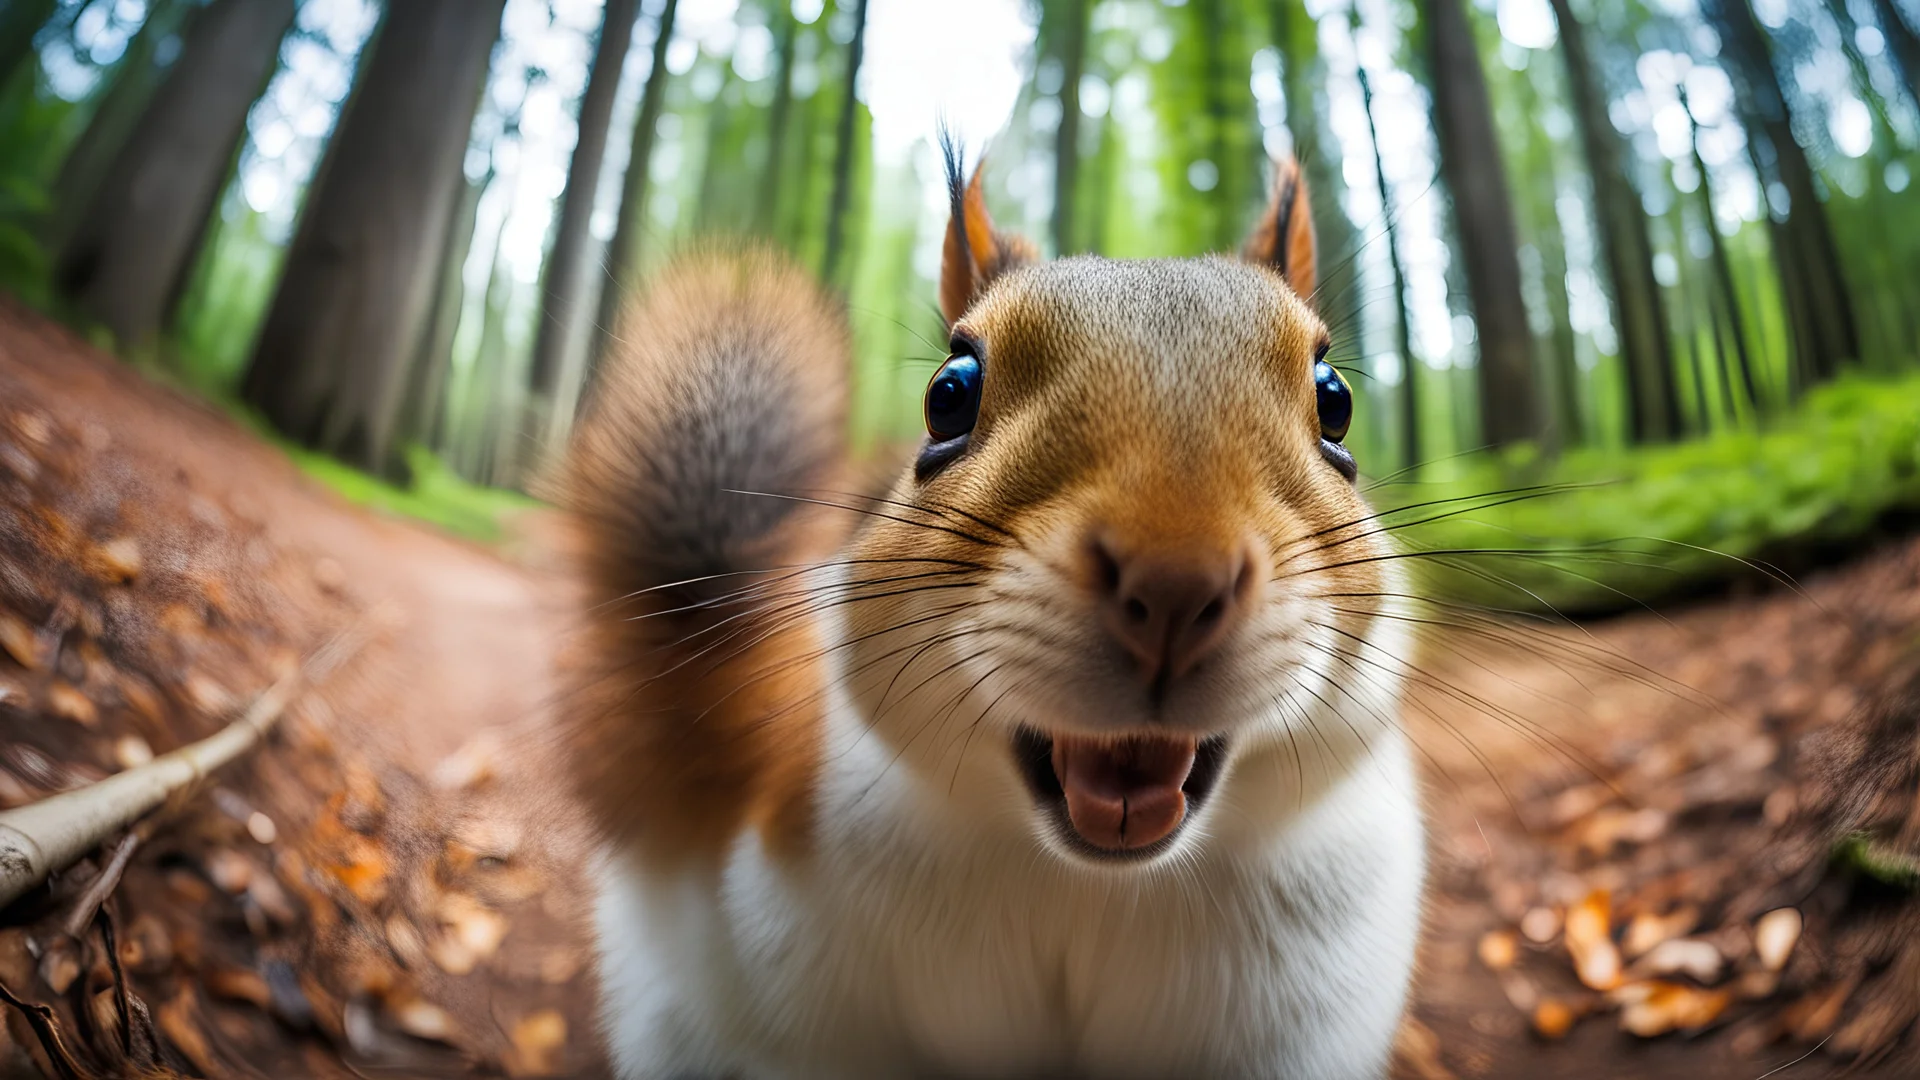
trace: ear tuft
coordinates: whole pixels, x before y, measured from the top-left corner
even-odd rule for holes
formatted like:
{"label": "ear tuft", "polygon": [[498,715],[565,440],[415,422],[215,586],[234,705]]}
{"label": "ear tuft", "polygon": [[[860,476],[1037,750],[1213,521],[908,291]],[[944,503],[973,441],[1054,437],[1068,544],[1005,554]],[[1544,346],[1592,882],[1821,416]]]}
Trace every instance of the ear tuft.
{"label": "ear tuft", "polygon": [[986,206],[983,187],[984,161],[977,165],[970,181],[963,179],[963,150],[950,132],[941,132],[941,142],[950,200],[950,220],[944,245],[939,293],[940,309],[949,326],[956,322],[994,279],[1012,268],[1038,260],[1038,252],[1032,243],[1021,236],[996,231]]}
{"label": "ear tuft", "polygon": [[1316,284],[1316,245],[1309,203],[1308,187],[1297,160],[1289,156],[1276,161],[1272,199],[1243,249],[1243,258],[1271,266],[1285,278],[1299,296],[1311,303]]}

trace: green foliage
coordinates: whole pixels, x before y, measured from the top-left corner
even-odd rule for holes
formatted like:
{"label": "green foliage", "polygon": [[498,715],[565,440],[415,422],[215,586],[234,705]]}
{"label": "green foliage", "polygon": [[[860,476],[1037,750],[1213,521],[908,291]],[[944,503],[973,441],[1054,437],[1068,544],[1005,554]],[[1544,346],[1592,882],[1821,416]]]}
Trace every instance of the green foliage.
{"label": "green foliage", "polygon": [[412,480],[404,487],[365,473],[324,455],[275,439],[301,470],[350,502],[386,514],[423,521],[455,535],[488,544],[503,540],[503,525],[509,516],[541,506],[539,502],[515,491],[479,486],[463,479],[426,448],[409,447],[405,456]]}
{"label": "green foliage", "polygon": [[1867,832],[1854,832],[1834,846],[1831,860],[1836,867],[1862,874],[1886,885],[1909,892],[1920,892],[1920,864],[1912,856],[1879,843]]}
{"label": "green foliage", "polygon": [[1920,377],[1854,374],[1818,389],[1764,430],[1724,432],[1690,442],[1613,452],[1582,449],[1548,461],[1524,446],[1502,456],[1476,455],[1436,468],[1418,484],[1383,483],[1372,495],[1389,524],[1434,519],[1394,531],[1410,549],[1434,554],[1411,559],[1440,594],[1506,608],[1591,613],[1650,603],[1703,583],[1753,576],[1781,576],[1762,560],[1867,534],[1888,513],[1920,509]]}

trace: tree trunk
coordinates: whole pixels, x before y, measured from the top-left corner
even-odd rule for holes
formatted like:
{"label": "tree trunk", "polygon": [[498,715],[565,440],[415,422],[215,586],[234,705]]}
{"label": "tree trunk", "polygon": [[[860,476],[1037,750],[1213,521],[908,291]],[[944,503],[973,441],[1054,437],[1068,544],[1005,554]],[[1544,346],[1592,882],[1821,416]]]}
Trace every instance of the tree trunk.
{"label": "tree trunk", "polygon": [[1789,300],[1788,312],[1806,320],[1805,328],[1796,334],[1811,351],[1800,360],[1808,377],[1822,380],[1835,374],[1842,363],[1859,358],[1857,330],[1836,248],[1805,152],[1793,138],[1790,111],[1764,35],[1746,0],[1711,0],[1702,6],[1723,39],[1722,57],[1735,83],[1735,103],[1751,144],[1757,140],[1764,144],[1752,147],[1764,167],[1759,176],[1782,184],[1790,203],[1777,233],[1786,243],[1775,258],[1794,268],[1783,276],[1783,288],[1790,279],[1799,296]]}
{"label": "tree trunk", "polygon": [[639,7],[639,0],[606,0],[598,44],[579,110],[578,135],[557,220],[554,240],[546,261],[541,316],[531,361],[529,430],[549,452],[566,433],[584,362],[582,320],[590,308],[591,283],[588,254],[592,239],[590,228],[615,100]]}
{"label": "tree trunk", "polygon": [[1485,81],[1463,0],[1431,0],[1427,21],[1436,130],[1443,174],[1453,205],[1479,345],[1477,380],[1484,442],[1499,446],[1539,436],[1540,430],[1530,332],[1523,300],[1517,254],[1517,232]]}
{"label": "tree trunk", "polygon": [[1889,45],[1891,55],[1902,75],[1904,83],[1916,104],[1920,106],[1920,37],[1899,7],[1897,0],[1873,0],[1876,19]]}
{"label": "tree trunk", "polygon": [[453,209],[443,253],[436,275],[438,292],[418,353],[412,361],[404,407],[395,437],[402,447],[411,442],[442,450],[446,449],[446,397],[453,348],[465,300],[464,266],[471,249],[480,199],[491,180],[491,174],[474,183],[461,178],[461,188]]}
{"label": "tree trunk", "polygon": [[821,277],[830,283],[836,281],[845,241],[845,221],[852,194],[855,126],[858,104],[856,92],[858,76],[864,57],[864,44],[869,0],[856,0],[854,33],[848,48],[843,91],[835,132],[836,146],[831,196]]}
{"label": "tree trunk", "polygon": [[1635,441],[1663,441],[1679,434],[1680,420],[1675,387],[1671,332],[1659,285],[1652,268],[1653,253],[1643,204],[1628,175],[1628,166],[1608,114],[1608,106],[1584,40],[1584,28],[1573,16],[1568,0],[1550,0],[1557,20],[1572,104],[1592,182],[1599,237],[1620,330],[1621,359],[1628,393],[1632,436]]}
{"label": "tree trunk", "polygon": [[1401,360],[1401,379],[1399,399],[1404,468],[1412,469],[1420,463],[1419,444],[1419,404],[1415,372],[1418,365],[1410,342],[1410,319],[1406,298],[1407,286],[1394,212],[1395,206],[1390,184],[1384,174],[1384,162],[1380,152],[1370,81],[1363,65],[1357,69],[1372,152],[1379,197],[1381,202],[1389,259],[1392,271],[1396,319],[1396,346]]}
{"label": "tree trunk", "polygon": [[295,0],[217,0],[195,23],[179,57],[160,86],[56,262],[56,284],[81,310],[105,324],[123,346],[144,346],[160,333],[187,273],[245,130],[246,115],[277,64],[280,41],[294,20]]}
{"label": "tree trunk", "polygon": [[14,74],[34,58],[33,40],[39,30],[54,14],[58,7],[57,0],[9,0],[0,10],[0,89],[5,89],[12,81]]}
{"label": "tree trunk", "polygon": [[756,232],[771,237],[778,234],[780,182],[786,171],[785,150],[792,105],[793,73],[798,34],[798,21],[792,16],[789,4],[777,4],[776,18],[780,27],[776,63],[774,96],[769,113],[767,153],[756,208]]}
{"label": "tree trunk", "polygon": [[493,43],[499,35],[504,0],[392,0],[374,42],[361,84],[348,103],[314,184],[244,383],[243,395],[285,434],[373,471],[395,466],[391,439],[407,382],[407,370],[431,314],[451,213]]}
{"label": "tree trunk", "polygon": [[1084,69],[1088,21],[1087,0],[1061,0],[1056,7],[1064,16],[1061,56],[1062,81],[1058,95],[1060,118],[1055,133],[1054,201],[1051,225],[1056,256],[1065,256],[1075,252],[1075,223],[1080,121],[1079,85]]}
{"label": "tree trunk", "polygon": [[[1726,341],[1730,341],[1735,368],[1750,408],[1757,412],[1761,411],[1763,403],[1758,391],[1753,362],[1747,340],[1729,257],[1717,223],[1716,207],[1708,171],[1699,149],[1699,129],[1689,110],[1692,137],[1691,145],[1710,245],[1710,261],[1712,276],[1709,307],[1710,317],[1715,319],[1716,339],[1722,338],[1719,320],[1724,319]],[[1722,368],[1726,368],[1727,350],[1722,348]],[[1723,374],[1723,381],[1731,388],[1732,379]]]}
{"label": "tree trunk", "polygon": [[180,29],[199,8],[185,0],[161,0],[155,3],[112,75],[112,81],[83,130],[62,161],[52,192],[52,208],[39,228],[43,249],[57,253],[64,249],[83,220],[93,198],[171,68],[154,63],[156,46]]}
{"label": "tree trunk", "polygon": [[596,365],[608,342],[621,305],[634,283],[633,279],[639,265],[640,245],[646,230],[645,215],[651,153],[670,75],[666,67],[666,56],[673,33],[678,0],[666,0],[656,26],[647,81],[634,125],[615,232],[605,252],[606,276],[602,284],[592,345],[588,355],[589,369]]}

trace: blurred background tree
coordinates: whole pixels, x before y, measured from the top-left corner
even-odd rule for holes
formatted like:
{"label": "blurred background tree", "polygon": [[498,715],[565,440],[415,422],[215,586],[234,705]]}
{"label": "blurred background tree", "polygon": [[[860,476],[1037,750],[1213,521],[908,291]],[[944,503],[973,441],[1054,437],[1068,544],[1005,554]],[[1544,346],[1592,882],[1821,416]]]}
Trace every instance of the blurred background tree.
{"label": "blurred background tree", "polygon": [[[1910,189],[1920,135],[1920,11],[1908,0],[444,0],[8,0],[0,6],[0,283],[102,334],[126,355],[216,398],[244,403],[284,438],[388,477],[446,467],[479,484],[524,488],[562,443],[628,292],[674,250],[710,237],[759,239],[790,251],[848,298],[857,342],[854,440],[868,449],[915,437],[918,393],[945,340],[931,297],[944,211],[932,138],[943,115],[985,159],[995,212],[1054,252],[1146,257],[1232,250],[1262,199],[1274,155],[1298,154],[1313,187],[1324,280],[1315,298],[1362,401],[1353,441],[1383,500],[1569,478],[1665,475],[1690,453],[1735,472],[1760,439],[1787,440],[1831,409],[1871,409],[1919,388],[1920,203]],[[1690,474],[1695,506],[1593,499],[1590,509],[1664,535],[1763,543],[1920,498],[1896,448],[1880,448],[1875,469],[1820,456],[1831,498],[1746,491],[1734,510]],[[1537,526],[1564,543],[1586,510]]]}

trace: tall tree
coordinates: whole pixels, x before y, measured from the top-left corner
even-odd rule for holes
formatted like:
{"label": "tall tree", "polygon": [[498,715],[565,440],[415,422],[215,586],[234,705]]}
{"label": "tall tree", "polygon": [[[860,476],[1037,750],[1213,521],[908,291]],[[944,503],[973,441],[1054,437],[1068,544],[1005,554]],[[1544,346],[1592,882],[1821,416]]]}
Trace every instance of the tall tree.
{"label": "tall tree", "polygon": [[407,382],[407,369],[431,314],[445,241],[492,46],[499,34],[504,0],[391,0],[358,88],[344,111],[305,208],[244,381],[243,396],[288,436],[369,469],[389,470],[398,465],[391,439]]}
{"label": "tall tree", "polygon": [[1920,106],[1920,36],[1899,7],[1898,0],[1873,0],[1875,17],[1890,47],[1890,52],[1903,77],[1906,87],[1916,104]]}
{"label": "tall tree", "polygon": [[58,6],[57,0],[10,0],[0,7],[0,89],[4,89],[12,80],[13,76],[33,57],[33,40],[37,32],[54,14]]}
{"label": "tall tree", "polygon": [[1521,290],[1516,227],[1485,80],[1463,0],[1433,0],[1427,7],[1427,29],[1435,124],[1442,170],[1454,210],[1478,340],[1477,386],[1484,441],[1497,446],[1532,438],[1540,433],[1531,337]]}
{"label": "tall tree", "polygon": [[666,57],[673,33],[678,0],[665,0],[656,24],[649,71],[633,130],[615,231],[605,252],[605,271],[588,363],[596,363],[609,341],[620,306],[634,282],[646,225],[645,218],[652,149],[671,74],[667,69]]}
{"label": "tall tree", "polygon": [[1746,0],[1708,0],[1703,7],[1722,37],[1722,57],[1736,86],[1735,105],[1764,181],[1778,182],[1787,196],[1784,212],[1767,199],[1780,249],[1774,253],[1782,268],[1782,287],[1790,292],[1787,306],[1800,367],[1807,378],[1822,379],[1833,375],[1842,363],[1859,357],[1858,335],[1838,254],[1806,153],[1794,139],[1789,105],[1772,61],[1768,41]]}
{"label": "tall tree", "polygon": [[1088,0],[1057,0],[1061,39],[1060,55],[1062,76],[1058,97],[1060,116],[1055,131],[1054,160],[1054,202],[1052,210],[1052,238],[1056,254],[1063,256],[1076,252],[1075,222],[1081,110],[1078,88],[1084,71],[1088,30]]}
{"label": "tall tree", "polygon": [[[1709,313],[1714,322],[1716,340],[1729,343],[1731,348],[1721,348],[1723,369],[1730,351],[1740,383],[1751,408],[1758,411],[1763,405],[1757,386],[1754,363],[1748,343],[1729,255],[1718,225],[1718,217],[1710,176],[1699,146],[1700,130],[1683,93],[1680,104],[1688,110],[1692,159],[1697,176],[1705,226],[1709,238],[1712,285],[1709,294]],[[1733,379],[1722,376],[1730,388]]]}
{"label": "tall tree", "polygon": [[433,308],[421,338],[419,350],[411,362],[405,399],[394,437],[401,447],[413,442],[444,450],[446,403],[453,348],[466,295],[464,269],[476,229],[480,199],[493,177],[491,170],[478,181],[461,180],[461,190],[453,208],[439,266],[435,272],[437,291]]}
{"label": "tall tree", "polygon": [[55,262],[56,284],[79,308],[106,325],[124,345],[143,344],[158,335],[182,285],[245,130],[247,113],[277,64],[280,43],[295,15],[295,0],[217,0],[197,19],[176,63],[170,69]]}
{"label": "tall tree", "polygon": [[555,441],[565,437],[584,363],[583,319],[591,308],[588,254],[591,243],[590,229],[615,100],[639,7],[639,0],[606,0],[597,46],[578,114],[577,135],[551,247],[545,263],[541,314],[531,362],[529,396],[532,431],[550,451]]}
{"label": "tall tree", "polygon": [[785,150],[792,109],[793,81],[799,24],[792,14],[790,5],[783,1],[774,4],[773,17],[778,27],[774,91],[768,122],[767,152],[755,209],[756,230],[763,236],[775,236],[779,230],[780,183],[785,174]]}
{"label": "tall tree", "polygon": [[1608,104],[1585,39],[1585,27],[1574,17],[1569,0],[1552,0],[1574,115],[1589,168],[1599,240],[1619,327],[1631,433],[1635,441],[1665,440],[1679,434],[1680,418],[1673,373],[1672,333],[1653,265],[1653,251],[1642,201],[1630,178],[1630,166],[1609,116]]}
{"label": "tall tree", "polygon": [[856,92],[859,73],[864,59],[864,44],[869,0],[856,0],[853,33],[848,47],[843,92],[835,132],[836,148],[833,169],[833,182],[826,232],[826,242],[821,276],[830,282],[836,281],[845,241],[845,221],[851,199],[856,116],[859,105]]}
{"label": "tall tree", "polygon": [[39,230],[43,247],[52,253],[63,250],[90,208],[91,201],[173,64],[160,64],[156,54],[162,42],[176,34],[199,7],[190,0],[157,0],[110,76],[110,83],[80,134],[62,159],[57,177],[50,191],[52,205]]}
{"label": "tall tree", "polygon": [[1406,298],[1407,284],[1391,186],[1385,175],[1383,157],[1380,150],[1371,83],[1364,65],[1358,65],[1357,74],[1361,89],[1370,145],[1373,151],[1374,170],[1382,211],[1393,284],[1396,342],[1401,368],[1399,402],[1404,467],[1412,468],[1420,464],[1419,433],[1419,400],[1416,373],[1418,362],[1413,352],[1410,337],[1410,317]]}

